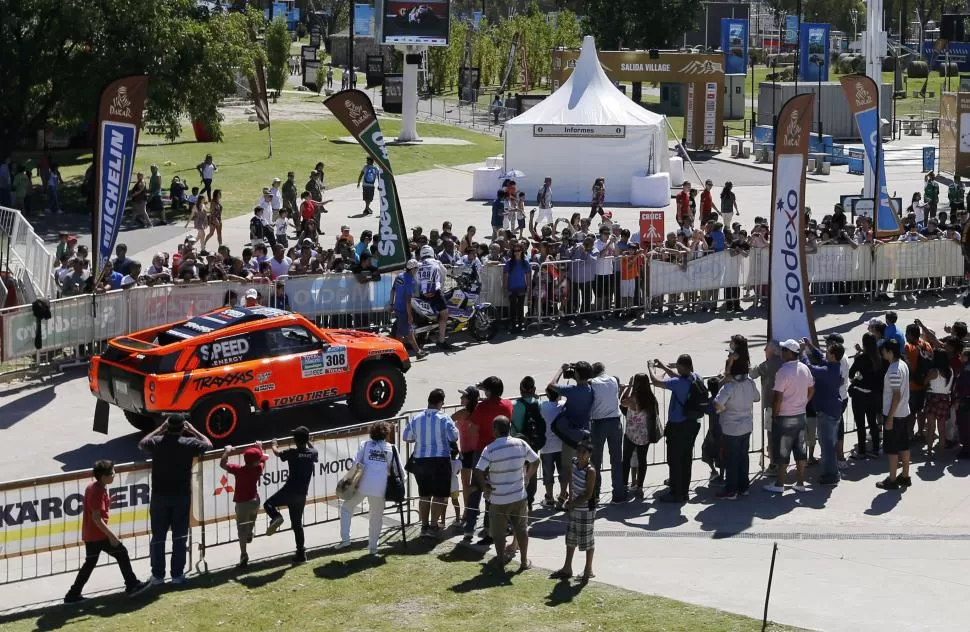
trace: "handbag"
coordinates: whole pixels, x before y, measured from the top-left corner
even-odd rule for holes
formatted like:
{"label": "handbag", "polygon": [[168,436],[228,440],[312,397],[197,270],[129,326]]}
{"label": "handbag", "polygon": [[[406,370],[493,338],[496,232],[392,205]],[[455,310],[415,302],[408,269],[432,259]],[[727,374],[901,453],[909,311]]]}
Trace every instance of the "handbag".
{"label": "handbag", "polygon": [[359,487],[360,481],[362,477],[364,467],[362,463],[355,463],[338,482],[336,486],[336,495],[342,500],[347,501],[355,495]]}
{"label": "handbag", "polygon": [[389,466],[385,494],[385,500],[395,503],[402,503],[405,499],[405,485],[400,471],[398,467],[399,460],[396,447],[392,445],[392,453],[393,457]]}

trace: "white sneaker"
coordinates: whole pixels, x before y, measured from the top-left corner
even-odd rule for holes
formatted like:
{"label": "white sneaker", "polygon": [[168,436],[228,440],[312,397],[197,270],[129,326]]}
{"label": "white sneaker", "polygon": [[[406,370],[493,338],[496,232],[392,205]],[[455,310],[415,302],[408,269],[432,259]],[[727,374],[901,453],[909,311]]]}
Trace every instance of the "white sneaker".
{"label": "white sneaker", "polygon": [[164,578],[162,578],[152,575],[149,581],[152,586],[156,586],[163,585],[164,583]]}
{"label": "white sneaker", "polygon": [[809,487],[805,484],[799,484],[797,483],[792,486],[793,490],[797,492],[806,492],[810,491]]}
{"label": "white sneaker", "polygon": [[334,548],[338,550],[346,548],[350,546],[350,541],[341,541],[334,545]]}
{"label": "white sneaker", "polygon": [[281,516],[272,520],[267,528],[266,535],[272,535],[282,526],[284,521]]}
{"label": "white sneaker", "polygon": [[783,493],[785,490],[783,486],[780,486],[775,483],[764,485],[763,489],[768,492],[773,493]]}

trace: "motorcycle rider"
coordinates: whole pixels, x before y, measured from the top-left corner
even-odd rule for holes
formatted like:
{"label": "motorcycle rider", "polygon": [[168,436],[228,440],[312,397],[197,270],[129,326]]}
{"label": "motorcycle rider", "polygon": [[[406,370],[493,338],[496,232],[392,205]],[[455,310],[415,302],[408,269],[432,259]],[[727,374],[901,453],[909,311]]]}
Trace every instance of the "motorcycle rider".
{"label": "motorcycle rider", "polygon": [[416,275],[419,295],[438,313],[439,333],[437,344],[439,348],[449,350],[454,349],[454,345],[446,341],[446,335],[449,313],[447,305],[442,295],[442,287],[446,272],[443,265],[436,258],[432,246],[421,246],[419,253],[420,262]]}

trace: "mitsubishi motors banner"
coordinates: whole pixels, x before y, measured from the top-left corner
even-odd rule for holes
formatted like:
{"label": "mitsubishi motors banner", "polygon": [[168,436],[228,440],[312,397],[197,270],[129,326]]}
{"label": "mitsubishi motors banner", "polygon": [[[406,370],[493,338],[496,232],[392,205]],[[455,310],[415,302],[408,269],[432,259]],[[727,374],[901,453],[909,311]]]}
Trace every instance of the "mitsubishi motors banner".
{"label": "mitsubishi motors banner", "polygon": [[375,234],[378,245],[378,269],[383,272],[403,269],[408,258],[408,242],[403,215],[384,139],[375,112],[368,96],[360,90],[343,90],[325,100],[324,104],[355,138],[380,169],[377,188],[380,204],[379,229]]}
{"label": "mitsubishi motors banner", "polygon": [[809,338],[814,342],[816,335],[808,291],[809,282],[804,240],[805,229],[804,198],[808,142],[814,98],[814,94],[801,94],[789,99],[780,110],[777,126],[773,175],[769,269],[769,301],[768,340],[777,340]]}
{"label": "mitsubishi motors banner", "polygon": [[899,211],[890,198],[886,182],[884,152],[880,150],[882,141],[879,132],[879,99],[877,86],[872,79],[864,75],[849,75],[839,79],[858,127],[865,151],[869,169],[876,174],[876,183],[879,193],[879,204],[875,214],[874,231],[877,237],[893,236],[902,233]]}
{"label": "mitsubishi motors banner", "polygon": [[748,19],[721,18],[721,48],[725,57],[725,74],[745,74],[747,69],[748,51]]}
{"label": "mitsubishi motors banner", "polygon": [[101,94],[98,112],[98,134],[95,155],[95,208],[92,214],[92,274],[97,275],[100,270],[100,262],[110,258],[118,236],[127,199],[144,104],[148,86],[148,77],[144,75],[135,75],[118,79],[108,84]]}
{"label": "mitsubishi motors banner", "polygon": [[[311,440],[319,455],[318,463],[314,464],[315,471],[307,495],[307,505],[337,501],[336,485],[351,467],[361,442],[369,438],[368,428],[356,426],[342,431],[328,432],[325,437]],[[195,524],[206,524],[232,519],[235,515],[233,496],[235,479],[219,467],[221,455],[211,453],[195,463],[195,472],[201,484],[193,495],[192,504],[192,517]],[[265,500],[281,488],[287,480],[289,471],[287,463],[275,456],[266,446],[268,458],[259,486],[260,499]],[[281,451],[294,447],[292,440],[281,440],[278,445]],[[263,535],[266,521],[260,518],[257,522],[257,535]],[[243,462],[237,453],[229,460],[239,463]]]}

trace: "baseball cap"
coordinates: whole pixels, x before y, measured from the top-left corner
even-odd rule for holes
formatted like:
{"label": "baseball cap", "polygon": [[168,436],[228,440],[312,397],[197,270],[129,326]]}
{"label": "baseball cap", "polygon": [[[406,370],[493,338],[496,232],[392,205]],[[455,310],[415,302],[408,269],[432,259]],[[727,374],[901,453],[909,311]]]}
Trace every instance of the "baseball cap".
{"label": "baseball cap", "polygon": [[304,238],[301,243],[303,244],[301,245],[313,245],[313,241],[309,238]]}
{"label": "baseball cap", "polygon": [[419,267],[420,265],[418,261],[414,259],[411,259],[406,262],[406,269],[415,269]]}
{"label": "baseball cap", "polygon": [[247,464],[267,461],[269,457],[258,447],[253,446],[246,449],[243,453],[243,459]]}
{"label": "baseball cap", "polygon": [[794,353],[798,353],[800,349],[800,344],[796,340],[792,339],[788,339],[779,344],[782,348]]}
{"label": "baseball cap", "polygon": [[346,225],[342,225],[341,228],[341,230],[342,232],[351,230],[350,229],[350,227]]}
{"label": "baseball cap", "polygon": [[459,390],[459,394],[462,396],[466,396],[473,401],[477,401],[480,397],[480,393],[479,389],[475,386],[471,386],[471,385]]}
{"label": "baseball cap", "polygon": [[71,235],[67,237],[67,243],[77,243],[79,239],[75,236]]}
{"label": "baseball cap", "polygon": [[195,236],[191,235],[190,235],[186,237],[185,242],[190,243],[196,243],[197,240]]}
{"label": "baseball cap", "polygon": [[246,299],[257,299],[258,297],[258,292],[255,288],[251,288],[246,291],[245,296]]}

